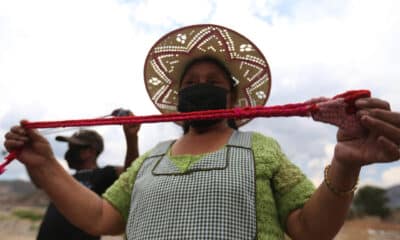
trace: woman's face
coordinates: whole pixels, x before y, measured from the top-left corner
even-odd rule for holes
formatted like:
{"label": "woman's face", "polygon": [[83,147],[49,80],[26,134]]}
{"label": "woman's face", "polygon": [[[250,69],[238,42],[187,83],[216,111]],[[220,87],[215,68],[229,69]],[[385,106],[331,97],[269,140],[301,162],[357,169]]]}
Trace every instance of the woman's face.
{"label": "woman's face", "polygon": [[[209,110],[226,109],[232,108],[235,101],[234,97],[236,96],[231,81],[229,74],[227,71],[216,63],[207,60],[201,61],[191,64],[184,74],[180,84],[179,97],[179,101],[176,109],[181,112],[205,111]],[[192,120],[184,122],[184,129],[189,126],[195,129],[208,129],[218,123],[224,121],[228,121],[225,119],[210,119],[206,120]]]}
{"label": "woman's face", "polygon": [[210,84],[214,86],[222,88],[227,90],[228,94],[227,95],[227,107],[230,108],[232,107],[231,90],[231,85],[230,80],[222,69],[215,64],[210,62],[199,62],[190,67],[182,79],[180,88],[183,89],[197,84],[204,83]]}

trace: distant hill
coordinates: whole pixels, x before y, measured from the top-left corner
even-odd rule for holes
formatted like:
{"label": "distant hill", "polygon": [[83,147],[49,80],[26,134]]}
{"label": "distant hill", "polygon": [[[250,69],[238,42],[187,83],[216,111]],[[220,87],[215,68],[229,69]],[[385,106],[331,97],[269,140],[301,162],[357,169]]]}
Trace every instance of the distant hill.
{"label": "distant hill", "polygon": [[[9,180],[7,181],[0,181],[0,209],[9,208],[15,206],[27,206],[42,207],[48,205],[49,200],[46,194],[42,191],[36,188],[32,183],[28,181],[16,180]],[[388,199],[388,207],[391,209],[400,209],[400,184],[395,186],[391,187],[386,190],[386,195]]]}
{"label": "distant hill", "polygon": [[10,208],[14,206],[29,206],[40,207],[47,206],[49,201],[48,198],[44,192],[36,188],[31,182],[19,180],[10,180],[8,181],[0,181],[0,209],[5,209]]}
{"label": "distant hill", "polygon": [[386,190],[386,197],[387,197],[389,201],[387,206],[392,209],[400,209],[400,185],[396,185],[396,186],[391,187]]}

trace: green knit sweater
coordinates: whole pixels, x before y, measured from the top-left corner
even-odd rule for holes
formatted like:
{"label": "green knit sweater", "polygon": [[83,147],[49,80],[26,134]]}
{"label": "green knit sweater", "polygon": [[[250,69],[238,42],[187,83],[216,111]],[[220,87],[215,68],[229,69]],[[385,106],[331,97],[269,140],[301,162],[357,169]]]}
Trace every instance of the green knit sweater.
{"label": "green knit sweater", "polygon": [[[297,208],[301,208],[310,197],[315,190],[314,186],[301,171],[298,167],[291,163],[282,152],[277,142],[273,139],[258,133],[253,133],[252,138],[252,147],[255,159],[256,189],[257,232],[257,239],[266,239],[270,240],[279,239],[284,239],[284,232],[286,228],[286,220],[289,213]],[[138,158],[102,196],[113,205],[127,221],[130,205],[132,191],[136,176],[143,162],[151,151],[149,151]],[[185,172],[191,164],[202,158],[202,155],[169,156],[182,172]]]}

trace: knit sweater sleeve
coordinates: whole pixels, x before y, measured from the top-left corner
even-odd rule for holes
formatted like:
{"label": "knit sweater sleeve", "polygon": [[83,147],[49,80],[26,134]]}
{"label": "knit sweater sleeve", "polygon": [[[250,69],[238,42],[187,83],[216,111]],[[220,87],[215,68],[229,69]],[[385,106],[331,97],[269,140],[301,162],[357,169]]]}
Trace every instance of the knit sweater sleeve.
{"label": "knit sweater sleeve", "polygon": [[106,200],[123,216],[124,220],[127,221],[130,205],[132,192],[134,183],[137,175],[144,161],[150,153],[151,151],[144,154],[135,160],[129,168],[123,173],[120,176],[106,191],[102,196]]}
{"label": "knit sweater sleeve", "polygon": [[[290,161],[282,151],[277,141],[269,137],[263,136],[262,134],[256,133],[254,137],[256,141],[255,144],[259,146],[267,146],[267,150],[262,147],[258,147],[258,151],[262,150],[265,153],[257,153],[257,149],[255,149],[255,155],[260,157],[264,156],[268,156],[269,159],[259,159],[255,161],[264,161],[268,167],[265,168],[265,174],[270,176],[270,182],[272,189],[273,196],[276,206],[280,223],[283,229],[286,230],[286,221],[289,214],[294,210],[302,207],[311,196],[315,190],[315,187],[312,183],[301,170],[301,169]],[[268,155],[264,154],[269,151]]]}

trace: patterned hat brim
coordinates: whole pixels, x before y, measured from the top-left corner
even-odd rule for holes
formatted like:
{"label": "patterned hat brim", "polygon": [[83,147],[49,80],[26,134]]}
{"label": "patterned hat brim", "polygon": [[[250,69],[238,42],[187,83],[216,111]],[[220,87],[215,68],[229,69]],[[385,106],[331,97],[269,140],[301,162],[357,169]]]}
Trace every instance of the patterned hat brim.
{"label": "patterned hat brim", "polygon": [[[235,85],[238,89],[238,96],[234,107],[245,107],[264,106],[269,96],[271,85],[271,76],[269,67],[267,61],[261,51],[248,39],[235,31],[222,26],[211,24],[200,24],[198,25],[191,25],[171,31],[159,39],[150,50],[146,58],[144,69],[144,78],[146,89],[153,103],[161,113],[166,113],[177,112],[176,108],[178,100],[179,83],[181,75],[186,65],[194,59],[206,56],[213,57],[224,63],[232,75]],[[251,119],[240,119],[235,122],[240,126],[248,122]]]}

